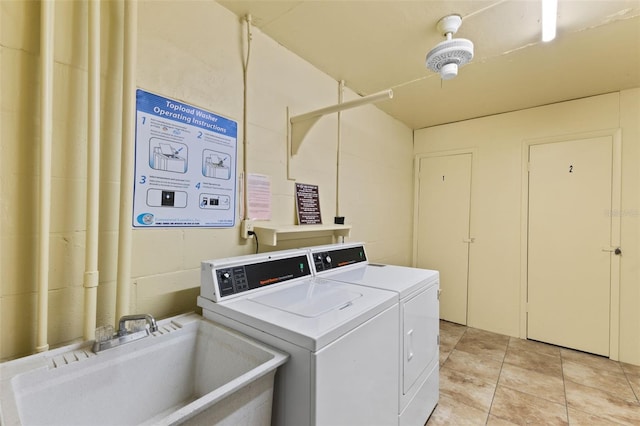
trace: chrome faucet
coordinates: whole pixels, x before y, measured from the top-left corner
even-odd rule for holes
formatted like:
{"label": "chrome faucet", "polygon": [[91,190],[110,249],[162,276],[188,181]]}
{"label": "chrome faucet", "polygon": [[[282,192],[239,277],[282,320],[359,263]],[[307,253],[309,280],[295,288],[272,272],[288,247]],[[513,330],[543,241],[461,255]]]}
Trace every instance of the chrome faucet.
{"label": "chrome faucet", "polygon": [[[97,353],[103,350],[111,348],[149,336],[152,333],[157,331],[158,327],[156,321],[152,315],[148,314],[135,314],[122,316],[119,321],[118,331],[114,335],[112,326],[104,326],[96,329],[96,339],[93,345],[93,352]],[[148,326],[140,330],[129,331],[126,327],[126,323],[132,321],[137,321],[140,320],[145,320]]]}
{"label": "chrome faucet", "polygon": [[126,329],[126,322],[133,321],[141,320],[145,320],[149,325],[149,332],[154,332],[158,330],[156,321],[152,315],[148,314],[135,314],[131,315],[126,315],[121,317],[119,321],[119,326],[117,334],[119,336],[125,336],[131,333]]}

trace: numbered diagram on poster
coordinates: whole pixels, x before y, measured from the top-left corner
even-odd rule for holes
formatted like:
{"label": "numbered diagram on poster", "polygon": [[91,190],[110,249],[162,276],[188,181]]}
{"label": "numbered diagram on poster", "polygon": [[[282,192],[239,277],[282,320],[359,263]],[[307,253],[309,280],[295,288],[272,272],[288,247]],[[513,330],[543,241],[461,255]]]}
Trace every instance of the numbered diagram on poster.
{"label": "numbered diagram on poster", "polygon": [[224,153],[204,149],[203,154],[203,161],[202,172],[203,176],[219,179],[223,179],[227,180],[231,178],[231,166],[230,168],[231,157]]}
{"label": "numbered diagram on poster", "polygon": [[223,209],[226,210],[230,209],[231,205],[231,199],[229,196],[222,194],[201,194],[200,203],[200,208],[204,209],[217,210]]}
{"label": "numbered diagram on poster", "polygon": [[149,153],[150,167],[157,170],[167,171],[179,173],[187,173],[187,160],[188,150],[186,145],[169,140],[156,138],[151,138],[149,145]]}
{"label": "numbered diagram on poster", "polygon": [[237,122],[182,102],[160,96],[141,90],[137,90],[135,172],[133,226],[140,228],[165,227],[234,227],[236,211]]}
{"label": "numbered diagram on poster", "polygon": [[147,191],[147,206],[154,207],[172,207],[185,208],[187,205],[187,192],[183,191],[172,191],[152,188]]}

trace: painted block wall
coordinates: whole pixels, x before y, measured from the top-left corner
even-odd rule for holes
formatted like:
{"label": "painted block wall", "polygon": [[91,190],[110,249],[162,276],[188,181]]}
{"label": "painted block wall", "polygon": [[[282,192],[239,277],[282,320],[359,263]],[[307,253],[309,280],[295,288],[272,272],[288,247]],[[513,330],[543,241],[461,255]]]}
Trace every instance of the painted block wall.
{"label": "painted block wall", "polygon": [[620,343],[619,356],[621,361],[640,364],[640,205],[640,88],[536,108],[417,130],[415,134],[415,155],[464,149],[476,149],[472,175],[471,235],[476,238],[470,249],[468,295],[468,325],[474,327],[523,338],[521,327],[522,313],[520,309],[522,269],[521,231],[522,159],[523,141],[527,140],[584,133],[607,129],[622,128],[622,178],[621,239],[624,255],[621,261],[620,304]]}
{"label": "painted block wall", "polygon": [[[35,347],[36,305],[37,194],[39,142],[38,124],[39,2],[0,2],[1,130],[2,141],[0,247],[0,359],[4,360],[32,353]],[[82,337],[86,181],[87,81],[87,2],[60,1],[56,3],[52,222],[49,282],[49,346],[54,347]],[[239,122],[238,165],[242,165],[243,25],[238,18],[213,1],[173,2],[139,1],[137,87],[183,101]],[[342,148],[340,190],[340,212],[353,227],[350,241],[366,241],[372,261],[411,264],[412,181],[413,131],[371,105],[341,114]],[[248,172],[270,175],[272,190],[272,223],[294,224],[294,182],[287,178],[286,133],[286,108],[295,114],[338,103],[338,83],[254,28],[248,79]],[[133,231],[131,284],[133,312],[148,312],[159,318],[197,309],[200,260],[246,254],[255,251],[254,240],[240,240],[239,223],[232,229],[137,229]],[[115,322],[121,131],[123,2],[102,2],[101,54],[102,68],[100,239],[99,252],[98,325]],[[336,182],[337,114],[319,119],[290,163],[291,176],[300,182],[319,185],[323,220],[330,224],[335,214]],[[293,241],[276,249],[327,243],[327,238]],[[345,99],[357,96],[347,89]]]}

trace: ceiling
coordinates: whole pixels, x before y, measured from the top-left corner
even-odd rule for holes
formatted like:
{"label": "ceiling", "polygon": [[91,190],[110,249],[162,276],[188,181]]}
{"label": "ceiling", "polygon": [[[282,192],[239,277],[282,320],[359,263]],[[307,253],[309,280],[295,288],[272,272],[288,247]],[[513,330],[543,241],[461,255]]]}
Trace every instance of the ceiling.
{"label": "ceiling", "polygon": [[[559,0],[557,38],[549,43],[540,42],[541,0],[457,0],[453,1],[345,0],[268,1],[219,0],[220,4],[239,16],[252,15],[253,25],[285,47],[338,81],[344,80],[346,86],[363,96],[391,88],[394,92],[394,98],[375,104],[382,110],[415,129],[626,89],[640,86],[640,0]],[[428,51],[445,38],[435,28],[440,18],[453,13],[463,16],[462,26],[454,37],[471,39],[476,47],[474,59],[460,69],[457,78],[445,81],[425,67],[425,58]]]}

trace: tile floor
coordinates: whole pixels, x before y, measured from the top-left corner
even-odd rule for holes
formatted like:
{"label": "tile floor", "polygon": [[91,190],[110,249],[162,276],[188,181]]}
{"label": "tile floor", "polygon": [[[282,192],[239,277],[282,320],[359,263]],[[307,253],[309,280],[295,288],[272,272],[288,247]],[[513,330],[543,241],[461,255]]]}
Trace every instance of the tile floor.
{"label": "tile floor", "polygon": [[442,425],[568,425],[640,425],[640,366],[616,362],[605,358],[542,343],[515,338],[441,321],[440,328],[440,397],[438,405],[427,422],[427,426]]}

